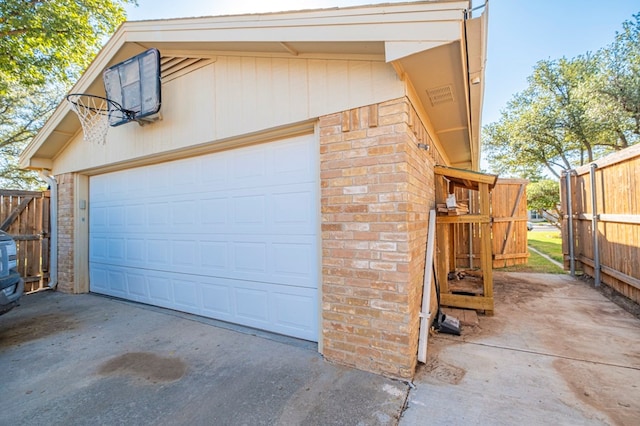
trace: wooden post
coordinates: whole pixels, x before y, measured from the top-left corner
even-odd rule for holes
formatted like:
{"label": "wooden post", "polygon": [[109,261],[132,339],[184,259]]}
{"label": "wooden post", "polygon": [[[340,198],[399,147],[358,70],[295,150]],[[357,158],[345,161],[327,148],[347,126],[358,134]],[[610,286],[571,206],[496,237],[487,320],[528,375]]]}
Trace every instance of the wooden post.
{"label": "wooden post", "polygon": [[[491,309],[486,310],[486,315],[493,315],[493,279],[492,274],[493,264],[492,257],[491,222],[483,222],[481,225],[481,231],[482,235],[481,242],[482,247],[481,256],[481,260],[483,275],[483,282],[484,298],[491,298]],[[486,216],[490,216],[490,210],[489,187],[488,183],[479,183],[480,201],[480,214]]]}

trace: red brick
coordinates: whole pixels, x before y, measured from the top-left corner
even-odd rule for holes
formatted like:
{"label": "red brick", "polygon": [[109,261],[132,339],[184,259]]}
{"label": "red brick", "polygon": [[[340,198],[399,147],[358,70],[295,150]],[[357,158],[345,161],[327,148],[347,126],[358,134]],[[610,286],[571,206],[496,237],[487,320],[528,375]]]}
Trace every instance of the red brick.
{"label": "red brick", "polygon": [[369,262],[369,266],[372,270],[389,271],[395,271],[397,270],[399,265],[393,262]]}

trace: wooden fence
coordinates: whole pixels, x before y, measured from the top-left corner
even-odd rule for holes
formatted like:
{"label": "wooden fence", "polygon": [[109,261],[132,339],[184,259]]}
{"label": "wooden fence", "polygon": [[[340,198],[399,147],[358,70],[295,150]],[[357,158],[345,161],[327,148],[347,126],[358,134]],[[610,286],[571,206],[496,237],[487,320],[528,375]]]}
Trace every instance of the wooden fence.
{"label": "wooden fence", "polygon": [[571,242],[573,242],[573,254],[575,269],[595,278],[597,283],[602,282],[634,301],[640,304],[640,195],[637,191],[640,187],[640,145],[636,145],[590,164],[565,173],[561,182],[561,198],[563,217],[563,248],[565,269],[570,269],[571,261]]}
{"label": "wooden fence", "polygon": [[[527,245],[527,204],[526,187],[529,180],[519,179],[498,179],[491,195],[492,239],[493,268],[498,268],[527,263],[529,255]],[[478,224],[460,224],[455,227],[456,249],[456,268],[479,268],[481,240]],[[456,198],[462,202],[468,204],[471,212],[476,214],[478,209],[477,192],[457,189]]]}
{"label": "wooden fence", "polygon": [[47,287],[48,280],[49,260],[50,206],[49,191],[41,192],[14,190],[0,190],[0,229],[12,235],[17,244],[18,269],[25,281],[25,292],[36,291]]}

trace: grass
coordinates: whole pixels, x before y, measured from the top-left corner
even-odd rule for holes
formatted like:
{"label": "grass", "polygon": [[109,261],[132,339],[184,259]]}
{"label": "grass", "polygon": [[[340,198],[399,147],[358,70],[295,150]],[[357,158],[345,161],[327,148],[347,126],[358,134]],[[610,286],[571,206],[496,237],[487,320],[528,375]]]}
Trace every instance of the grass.
{"label": "grass", "polygon": [[[528,245],[532,247],[561,263],[563,262],[562,247],[562,241],[560,231],[553,231],[551,232],[528,232]],[[565,273],[562,269],[536,253],[529,251],[530,256],[526,265],[516,265],[498,269],[498,270],[508,272],[524,272],[560,274]]]}
{"label": "grass", "polygon": [[547,255],[553,259],[561,263],[563,262],[562,245],[562,239],[559,231],[545,232],[530,232],[528,234],[528,245]]}

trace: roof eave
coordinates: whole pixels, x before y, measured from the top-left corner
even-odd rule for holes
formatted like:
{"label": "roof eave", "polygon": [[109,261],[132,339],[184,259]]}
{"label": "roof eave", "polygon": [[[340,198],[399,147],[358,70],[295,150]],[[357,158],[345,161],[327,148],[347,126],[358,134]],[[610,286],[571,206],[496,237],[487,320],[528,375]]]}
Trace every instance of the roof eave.
{"label": "roof eave", "polygon": [[[396,55],[403,49],[412,49],[418,44],[428,47],[450,43],[452,39],[460,39],[460,13],[469,6],[469,1],[447,1],[437,2],[427,1],[354,7],[350,8],[276,13],[269,14],[127,22],[121,25],[73,87],[70,93],[92,93],[98,90],[103,70],[113,63],[126,59],[132,49],[140,51],[166,41],[181,43],[204,42],[237,43],[239,48],[242,43],[253,42],[277,43],[282,48],[286,48],[286,43],[304,41],[331,44],[337,41],[356,42],[376,42],[385,43],[387,56]],[[26,168],[41,168],[45,165],[50,165],[57,154],[74,135],[59,131],[59,127],[66,119],[67,125],[73,113],[66,101],[62,102],[20,156],[20,166]],[[43,151],[43,147],[56,132],[58,142]],[[62,135],[67,138],[67,142],[62,141]]]}

